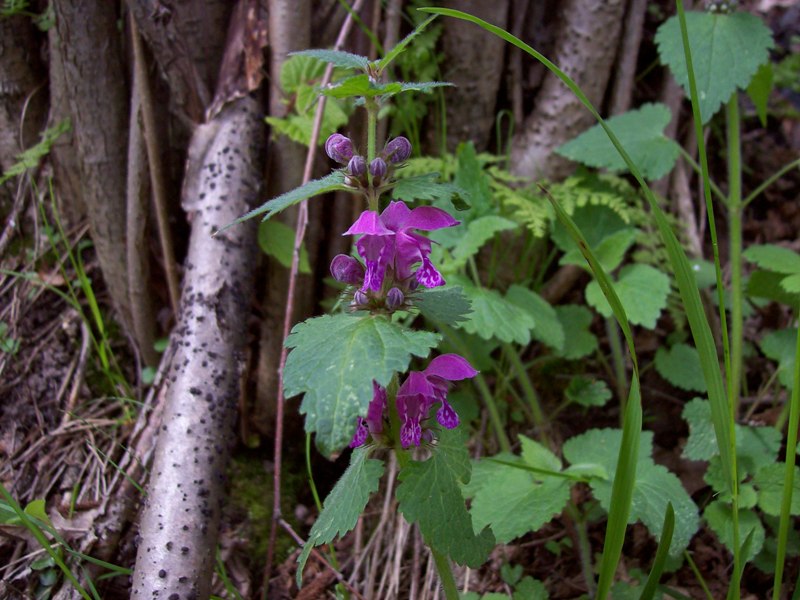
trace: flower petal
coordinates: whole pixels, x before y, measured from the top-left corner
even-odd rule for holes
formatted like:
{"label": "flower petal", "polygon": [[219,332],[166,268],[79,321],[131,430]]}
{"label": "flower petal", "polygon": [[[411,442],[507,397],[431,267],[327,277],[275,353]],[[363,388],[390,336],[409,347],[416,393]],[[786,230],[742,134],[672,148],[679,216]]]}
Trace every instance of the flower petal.
{"label": "flower petal", "polygon": [[404,202],[400,201],[391,201],[381,214],[381,219],[386,227],[395,232],[407,227],[406,220],[412,212]]}
{"label": "flower petal", "polygon": [[358,422],[356,430],[352,439],[349,445],[350,448],[354,448],[362,445],[365,443],[369,433],[366,422],[362,417],[358,417]]}
{"label": "flower petal", "polygon": [[466,359],[456,354],[443,354],[433,359],[428,366],[423,372],[426,376],[434,376],[451,381],[461,380],[474,377],[478,372],[470,364]]}
{"label": "flower petal", "polygon": [[446,283],[444,279],[429,259],[424,255],[422,259],[422,264],[416,272],[416,278],[419,283],[427,288],[431,288],[441,286]]}
{"label": "flower petal", "polygon": [[458,426],[460,421],[458,415],[452,407],[446,400],[442,400],[441,406],[437,414],[437,420],[441,425],[447,429],[452,429]]}
{"label": "flower petal", "polygon": [[364,234],[381,236],[394,234],[386,227],[379,216],[376,212],[367,210],[363,212],[348,230],[342,235],[349,235]]}
{"label": "flower petal", "polygon": [[367,426],[370,432],[374,434],[380,434],[383,430],[383,415],[387,405],[387,399],[386,390],[373,381],[373,398],[369,404],[366,421]]}
{"label": "flower petal", "polygon": [[403,228],[411,228],[428,231],[454,226],[461,223],[444,210],[435,207],[427,206],[420,206],[410,211],[403,224]]}
{"label": "flower petal", "polygon": [[397,391],[397,397],[399,402],[401,398],[419,396],[434,398],[434,388],[428,380],[425,373],[416,371],[412,371]]}
{"label": "flower petal", "polygon": [[339,254],[331,261],[330,269],[332,276],[339,282],[350,284],[360,284],[364,277],[364,266],[357,260],[350,255]]}

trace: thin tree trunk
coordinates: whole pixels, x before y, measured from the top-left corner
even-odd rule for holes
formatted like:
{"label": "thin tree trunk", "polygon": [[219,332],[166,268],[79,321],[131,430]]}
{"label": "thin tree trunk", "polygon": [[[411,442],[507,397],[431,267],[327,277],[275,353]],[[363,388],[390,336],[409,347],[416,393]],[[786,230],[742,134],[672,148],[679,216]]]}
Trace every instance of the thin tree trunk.
{"label": "thin tree trunk", "polygon": [[[623,0],[568,0],[560,4],[560,24],[553,54],[550,58],[575,80],[596,107],[601,103],[609,80],[610,72],[616,53],[616,45],[621,29],[622,16],[625,4]],[[567,87],[553,73],[548,73],[537,98],[534,111],[526,120],[523,131],[516,135],[512,145],[512,169],[518,176],[542,178],[559,178],[569,173],[573,167],[569,161],[553,153],[554,149],[587,128],[592,122],[592,117]]]}
{"label": "thin tree trunk", "polygon": [[609,110],[611,116],[623,113],[630,108],[633,97],[633,91],[640,46],[643,33],[643,27],[648,0],[629,0],[624,26],[624,31],[619,48],[617,67],[615,71]]}
{"label": "thin tree trunk", "polygon": [[256,243],[254,222],[239,225],[214,238],[212,234],[253,206],[259,197],[263,131],[258,105],[250,98],[243,98],[226,106],[210,123],[198,127],[191,141],[183,198],[184,209],[191,215],[192,225],[179,322],[175,331],[177,348],[167,392],[162,430],[159,436],[140,532],[141,537],[133,579],[132,598],[167,598],[176,593],[182,598],[208,598],[223,499],[224,476],[233,430],[246,337],[247,316],[252,289],[253,262]]}
{"label": "thin tree trunk", "polygon": [[110,295],[126,329],[131,330],[130,298],[127,278],[125,208],[128,99],[120,48],[120,38],[117,26],[118,15],[114,3],[99,2],[77,3],[66,0],[54,0],[53,4],[60,43],[58,48],[63,62],[66,86],[81,163],[83,193],[91,229],[91,235]]}

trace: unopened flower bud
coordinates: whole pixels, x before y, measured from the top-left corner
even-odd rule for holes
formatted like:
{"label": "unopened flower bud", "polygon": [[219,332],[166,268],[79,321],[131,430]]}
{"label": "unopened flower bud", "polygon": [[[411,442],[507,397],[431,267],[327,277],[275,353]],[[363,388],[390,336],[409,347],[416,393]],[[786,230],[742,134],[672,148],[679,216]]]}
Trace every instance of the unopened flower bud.
{"label": "unopened flower bud", "polygon": [[382,158],[378,157],[371,162],[369,166],[370,174],[375,178],[379,179],[385,176],[387,171],[387,164]]}
{"label": "unopened flower bud", "polygon": [[363,281],[365,270],[362,264],[357,260],[351,256],[339,254],[332,260],[330,268],[331,273],[335,280],[344,283],[354,285],[359,284]]}
{"label": "unopened flower bud", "polygon": [[358,306],[362,306],[368,304],[368,299],[367,294],[360,290],[357,290],[354,295],[353,300],[354,298],[354,304]]}
{"label": "unopened flower bud", "polygon": [[392,287],[388,292],[386,298],[386,307],[391,310],[395,310],[403,304],[405,297],[402,291],[396,287]]}
{"label": "unopened flower bud", "polygon": [[325,144],[325,151],[331,159],[342,164],[346,164],[354,156],[354,150],[352,141],[347,137],[338,133],[333,133],[327,140]]}
{"label": "unopened flower bud", "polygon": [[354,155],[349,161],[347,167],[347,172],[351,175],[355,177],[362,177],[366,172],[367,168],[367,164],[365,158],[359,155]]}
{"label": "unopened flower bud", "polygon": [[383,153],[387,161],[393,164],[401,163],[407,160],[411,154],[412,146],[408,139],[402,136],[393,139],[386,144]]}

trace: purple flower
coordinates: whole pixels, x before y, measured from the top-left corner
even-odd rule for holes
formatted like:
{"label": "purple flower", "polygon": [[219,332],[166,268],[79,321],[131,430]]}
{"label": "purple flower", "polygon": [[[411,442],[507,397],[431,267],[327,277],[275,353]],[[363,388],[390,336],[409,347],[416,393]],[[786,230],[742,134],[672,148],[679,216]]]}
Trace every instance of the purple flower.
{"label": "purple flower", "polygon": [[367,265],[362,290],[380,291],[387,271],[391,269],[395,282],[404,282],[412,276],[412,266],[421,263],[416,272],[416,278],[419,283],[429,288],[443,285],[445,281],[428,258],[431,250],[431,240],[413,231],[413,229],[429,231],[460,224],[450,215],[441,209],[425,206],[409,209],[403,202],[392,201],[380,215],[371,211],[364,211],[344,235],[352,235],[363,234],[357,243],[357,250]]}
{"label": "purple flower", "polygon": [[408,159],[411,153],[412,147],[408,139],[402,136],[400,136],[388,142],[384,148],[383,154],[388,162],[395,164],[401,163]]}
{"label": "purple flower", "polygon": [[387,172],[387,165],[385,161],[381,158],[377,157],[370,162],[369,167],[370,174],[375,178],[379,179],[385,176]]}
{"label": "purple flower", "polygon": [[356,259],[351,256],[339,254],[331,261],[330,270],[333,278],[339,282],[354,285],[359,284],[363,282],[365,271],[363,265]]}
{"label": "purple flower", "polygon": [[347,165],[347,172],[352,175],[356,177],[361,177],[366,173],[367,167],[366,159],[360,155],[356,155],[351,157]]}
{"label": "purple flower", "polygon": [[325,147],[325,151],[331,159],[342,164],[346,164],[352,157],[354,153],[353,143],[350,139],[343,135],[338,133],[334,133],[326,140]]}
{"label": "purple flower", "polygon": [[400,289],[396,287],[392,287],[387,293],[386,298],[386,306],[391,310],[395,310],[403,304],[405,297],[403,293]]}
{"label": "purple flower", "polygon": [[397,391],[397,409],[401,421],[400,436],[401,445],[405,448],[413,445],[419,446],[423,437],[422,422],[426,419],[431,408],[438,403],[437,420],[444,428],[453,429],[459,424],[458,415],[447,401],[448,381],[456,381],[474,377],[478,372],[461,356],[454,354],[445,354],[437,357],[431,361],[426,369],[420,372],[412,371]]}
{"label": "purple flower", "polygon": [[386,390],[373,381],[373,399],[370,401],[366,418],[358,417],[358,422],[356,431],[350,443],[351,448],[363,445],[366,441],[369,434],[377,435],[383,432],[383,420],[387,405],[387,401]]}

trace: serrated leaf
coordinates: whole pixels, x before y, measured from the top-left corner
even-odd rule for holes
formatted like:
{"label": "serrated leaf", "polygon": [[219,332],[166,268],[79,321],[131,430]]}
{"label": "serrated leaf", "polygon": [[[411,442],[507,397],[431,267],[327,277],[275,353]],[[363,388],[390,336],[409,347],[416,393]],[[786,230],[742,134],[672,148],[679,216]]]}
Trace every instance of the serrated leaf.
{"label": "serrated leaf", "polygon": [[[631,323],[638,324],[650,329],[654,329],[662,310],[666,307],[667,299],[670,290],[669,279],[665,274],[649,265],[641,264],[634,264],[621,268],[617,281],[613,285]],[[610,317],[612,313],[611,309],[596,280],[592,280],[585,291],[587,303],[594,307],[599,313],[606,317]]]}
{"label": "serrated leaf", "polygon": [[[697,508],[677,477],[663,466],[655,464],[652,458],[652,432],[642,431],[640,437],[640,445],[631,508],[628,522],[632,524],[640,520],[654,536],[659,537],[668,503],[672,503],[675,513],[675,528],[669,555],[674,556],[682,553],[699,527],[699,520]],[[623,431],[615,429],[594,429],[568,440],[563,447],[563,455],[571,463],[598,463],[609,473],[610,480],[593,479],[589,482],[594,494],[604,509],[609,510],[613,481],[616,471],[617,459]]]}
{"label": "serrated leaf", "polygon": [[780,281],[780,285],[783,290],[790,294],[800,294],[800,274],[795,274],[793,275],[789,275],[785,277]]}
{"label": "serrated leaf", "polygon": [[219,233],[237,224],[263,214],[263,220],[266,220],[289,207],[311,197],[334,191],[351,189],[344,184],[345,176],[341,171],[335,171],[330,174],[294,189],[266,202],[259,207],[243,215],[221,229]]}
{"label": "serrated leaf", "polygon": [[470,222],[452,251],[455,262],[453,269],[461,268],[469,258],[475,255],[486,242],[490,240],[499,232],[517,228],[517,224],[513,221],[497,215],[487,215],[476,219]]}
{"label": "serrated leaf", "polygon": [[[589,205],[576,206],[571,217],[602,265],[608,271],[616,269],[630,245],[635,239],[636,230],[627,225],[618,213],[607,205]],[[561,222],[553,222],[552,237],[555,244],[565,253],[560,262],[562,264],[575,264],[588,268],[586,261],[573,238]]]}
{"label": "serrated leaf", "polygon": [[563,351],[565,337],[564,330],[555,308],[544,299],[533,291],[515,283],[507,290],[506,299],[528,312],[536,324],[531,332],[532,337],[558,351]]}
{"label": "serrated leaf", "polygon": [[466,320],[458,324],[459,328],[488,340],[495,338],[504,342],[514,342],[524,345],[530,343],[531,331],[537,324],[529,313],[504,297],[494,290],[483,288],[478,288],[464,281],[459,280],[459,284],[463,287],[464,294],[470,302],[473,311]]}
{"label": "serrated leaf", "polygon": [[800,294],[789,293],[783,286],[783,280],[790,276],[766,270],[756,270],[750,274],[747,283],[746,292],[749,297],[762,298],[781,303],[791,307],[796,307],[800,298]]}
{"label": "serrated leaf", "polygon": [[[646,179],[654,180],[662,177],[671,171],[679,153],[679,147],[674,141],[665,137],[663,132],[672,117],[668,106],[661,104],[646,104],[638,108],[608,119],[606,123],[616,135],[622,145],[639,168]],[[627,166],[600,125],[596,125],[577,137],[556,149],[557,153],[570,159],[595,168],[605,168],[614,172],[627,171]]]}
{"label": "serrated leaf", "polygon": [[[325,65],[319,61],[307,56],[289,56],[284,62],[281,68],[280,77],[280,85],[283,92],[288,95],[296,93],[302,87],[309,87],[312,82],[322,77],[325,69]],[[317,95],[316,90],[313,94]]]}
{"label": "serrated leaf", "polygon": [[[783,462],[764,466],[754,475],[753,484],[758,490],[758,507],[767,514],[774,516],[780,516],[784,484],[784,479],[786,466]],[[790,514],[795,515],[800,514],[800,467],[794,465],[794,474]]]}
{"label": "serrated leaf", "polygon": [[[635,228],[625,228],[610,234],[599,242],[593,249],[597,260],[607,272],[615,270],[622,262],[628,250],[636,240],[638,232]],[[587,262],[578,249],[574,248],[565,254],[559,261],[560,265],[573,264],[588,269]]]}
{"label": "serrated leaf", "polygon": [[360,69],[365,70],[370,62],[367,57],[358,55],[344,51],[323,49],[307,49],[291,53],[291,55],[300,56],[306,56],[314,58],[341,68],[350,69]]}
{"label": "serrated leaf", "polygon": [[[283,266],[287,268],[291,267],[294,248],[295,231],[287,225],[276,220],[272,220],[260,223],[258,233],[258,242],[261,249],[264,253],[274,258]],[[299,272],[308,275],[311,271],[308,258],[308,253],[304,243],[300,250]]]}
{"label": "serrated leaf", "polygon": [[763,353],[769,358],[778,363],[778,378],[781,384],[789,390],[793,388],[793,372],[796,355],[796,346],[797,328],[791,328],[772,332],[765,336],[761,341],[759,345]]}
{"label": "serrated leaf", "polygon": [[324,502],[323,509],[313,525],[299,558],[296,576],[298,588],[302,583],[302,573],[311,551],[314,547],[332,542],[336,536],[341,537],[355,527],[360,516],[367,504],[371,494],[377,491],[381,477],[384,471],[384,461],[376,459],[368,459],[368,448],[357,448],[352,452],[350,464]]}
{"label": "serrated leaf", "polygon": [[[703,516],[710,528],[730,552],[734,552],[733,520],[731,507],[721,501],[717,500],[710,503],[704,511]],[[753,537],[746,555],[741,556],[743,561],[749,561],[761,550],[765,537],[765,530],[760,520],[754,511],[745,509],[738,512],[739,527],[739,540],[745,540],[753,531]]]}
{"label": "serrated leaf", "polygon": [[682,413],[682,417],[689,425],[689,436],[682,455],[690,460],[701,461],[709,460],[718,453],[718,449],[716,437],[711,419],[711,408],[708,401],[699,398],[695,398],[686,404]]}
{"label": "serrated leaf", "polygon": [[400,88],[396,93],[411,91],[417,91],[425,93],[429,92],[436,88],[453,86],[453,84],[448,82],[431,81],[427,82],[399,82]]}
{"label": "serrated leaf", "polygon": [[569,360],[577,360],[595,352],[598,346],[598,341],[595,335],[589,331],[593,318],[592,313],[586,307],[579,305],[556,306],[555,310],[564,333],[564,344],[563,349],[559,354]]}
{"label": "serrated leaf", "polygon": [[[701,119],[705,125],[738,88],[745,89],[761,65],[768,61],[768,51],[774,46],[771,32],[761,19],[754,15],[744,12],[736,12],[728,15],[703,12],[686,12],[686,22],[695,78],[697,82]],[[674,16],[660,26],[655,38],[662,63],[668,65],[677,81],[689,95],[688,75],[678,17]]]}
{"label": "serrated leaf", "polygon": [[659,347],[655,356],[655,364],[657,372],[674,386],[687,391],[706,392],[706,386],[699,360],[699,356],[695,348],[683,343],[678,343],[667,349]]}
{"label": "serrated leaf", "polygon": [[605,405],[612,396],[612,394],[606,382],[602,380],[593,380],[587,377],[581,376],[572,378],[565,392],[566,397],[571,401],[585,407],[601,407]]}
{"label": "serrated leaf", "polygon": [[800,273],[800,255],[791,249],[771,244],[764,245],[753,245],[748,247],[743,253],[743,257],[764,269],[783,274],[796,274]]}
{"label": "serrated leaf", "polygon": [[512,600],[549,600],[549,594],[543,582],[526,575],[516,586],[512,595]]}
{"label": "serrated leaf", "polygon": [[459,484],[469,482],[471,469],[468,451],[466,446],[467,432],[461,427],[453,430],[441,430],[430,458],[424,461],[413,461],[400,471],[396,496],[399,504],[398,508],[409,523],[417,523],[427,544],[439,552],[448,556],[459,564],[477,568],[485,561],[495,542],[491,530],[485,529],[476,535],[473,530],[472,520],[467,510]]}
{"label": "serrated leaf", "polygon": [[395,82],[384,84],[375,83],[367,74],[360,74],[345,78],[335,83],[321,89],[321,94],[335,98],[370,97],[396,93],[400,91],[400,84]]}
{"label": "serrated leaf", "polygon": [[461,287],[450,287],[426,289],[415,299],[415,304],[424,316],[434,322],[449,325],[455,325],[468,319],[472,309],[470,301],[464,295]]}
{"label": "serrated leaf", "polygon": [[464,210],[469,207],[469,194],[461,188],[451,183],[439,181],[439,173],[429,173],[422,175],[399,179],[392,191],[393,198],[409,202],[421,200],[439,201],[443,200],[451,202],[456,210]]}
{"label": "serrated leaf", "polygon": [[306,417],[306,431],[316,432],[316,443],[321,452],[328,456],[346,446],[351,440],[357,417],[365,415],[373,393],[372,380],[383,386],[388,385],[394,373],[406,371],[412,356],[425,357],[438,343],[441,337],[431,332],[409,330],[382,317],[358,317],[345,314],[336,314],[313,318],[295,326],[284,344],[291,349],[284,370],[284,390],[286,398],[305,393],[300,410]]}
{"label": "serrated leaf", "polygon": [[769,98],[773,85],[773,71],[771,63],[768,62],[761,65],[747,87],[747,93],[754,105],[762,127],[767,127],[767,111]]}

